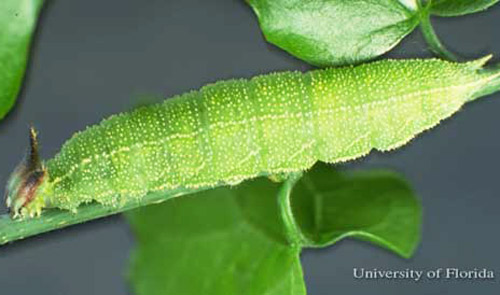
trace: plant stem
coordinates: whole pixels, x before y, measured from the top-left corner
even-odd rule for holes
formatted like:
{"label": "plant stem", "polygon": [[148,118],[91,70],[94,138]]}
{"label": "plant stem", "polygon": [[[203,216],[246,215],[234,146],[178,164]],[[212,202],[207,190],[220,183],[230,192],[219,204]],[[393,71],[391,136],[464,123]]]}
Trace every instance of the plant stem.
{"label": "plant stem", "polygon": [[193,193],[204,190],[209,188],[201,188],[197,189],[179,189],[163,192],[152,193],[147,195],[139,201],[132,201],[127,203],[119,208],[107,207],[97,203],[92,203],[79,207],[77,213],[73,213],[69,211],[57,209],[52,209],[44,210],[40,217],[33,218],[22,220],[13,220],[6,214],[0,216],[0,245],[13,241],[72,225],[118,213],[136,208],[142,206],[159,203],[175,197]]}
{"label": "plant stem", "polygon": [[427,8],[422,15],[421,22],[420,26],[424,37],[432,51],[443,58],[453,61],[459,61],[459,58],[454,54],[448,50],[446,48],[441,42],[435,32],[433,27],[431,23],[429,10]]}
{"label": "plant stem", "polygon": [[289,242],[294,246],[299,246],[307,244],[308,240],[303,234],[301,230],[294,217],[290,198],[293,187],[296,183],[302,176],[302,172],[298,173],[294,173],[290,174],[287,180],[283,183],[282,187],[279,192],[278,197],[278,202],[282,220],[283,221]]}
{"label": "plant stem", "polygon": [[485,96],[490,95],[499,91],[500,91],[500,64],[495,65],[495,66],[486,68],[481,70],[484,74],[489,75],[493,75],[497,76],[497,77],[493,79],[488,83],[485,85],[477,92],[474,95],[470,100],[472,100]]}

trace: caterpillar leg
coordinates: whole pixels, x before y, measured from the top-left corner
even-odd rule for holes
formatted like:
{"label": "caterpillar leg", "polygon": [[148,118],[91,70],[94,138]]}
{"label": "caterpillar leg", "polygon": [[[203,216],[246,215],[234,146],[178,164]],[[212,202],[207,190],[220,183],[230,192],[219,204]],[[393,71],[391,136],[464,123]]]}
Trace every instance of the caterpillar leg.
{"label": "caterpillar leg", "polygon": [[[42,214],[42,210],[45,206],[45,201],[43,197],[39,197],[34,199],[34,200],[23,207],[21,209],[18,214],[18,215],[21,219],[38,217]],[[16,218],[15,214],[13,217]]]}
{"label": "caterpillar leg", "polygon": [[293,173],[282,172],[281,173],[277,173],[271,174],[268,176],[266,177],[272,181],[278,183],[286,181],[292,174]]}

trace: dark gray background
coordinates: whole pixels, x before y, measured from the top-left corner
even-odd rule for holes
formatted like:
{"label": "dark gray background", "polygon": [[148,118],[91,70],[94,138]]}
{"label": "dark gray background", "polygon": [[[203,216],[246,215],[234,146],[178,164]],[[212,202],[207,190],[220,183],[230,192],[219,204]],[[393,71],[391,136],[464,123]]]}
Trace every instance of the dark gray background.
{"label": "dark gray background", "polygon": [[[35,41],[26,83],[16,108],[0,125],[0,183],[5,183],[8,175],[20,159],[27,144],[27,127],[32,122],[40,131],[44,157],[51,157],[74,132],[111,114],[128,109],[139,101],[149,101],[183,92],[220,79],[247,76],[273,71],[294,69],[305,70],[310,67],[263,41],[254,13],[240,0],[209,1],[195,0],[174,1],[156,0],[99,0],[75,1],[50,0],[43,13]],[[490,282],[473,281],[432,282],[356,281],[352,275],[353,267],[402,269],[406,268],[427,270],[441,267],[488,268],[500,275],[499,198],[498,194],[500,153],[500,94],[468,105],[460,113],[398,151],[387,154],[376,153],[349,165],[357,168],[374,167],[390,167],[406,175],[422,200],[425,212],[422,243],[413,259],[405,260],[371,245],[354,241],[344,241],[329,249],[305,251],[302,259],[309,294],[483,294],[498,294],[500,278]],[[127,294],[128,287],[123,277],[129,251],[133,244],[133,239],[125,222],[119,215],[4,246],[0,250],[0,294]],[[435,21],[437,30],[445,43],[469,57],[477,57],[486,53],[500,54],[500,4],[487,12],[469,16]],[[429,56],[420,34],[416,31],[387,56],[394,57]]]}

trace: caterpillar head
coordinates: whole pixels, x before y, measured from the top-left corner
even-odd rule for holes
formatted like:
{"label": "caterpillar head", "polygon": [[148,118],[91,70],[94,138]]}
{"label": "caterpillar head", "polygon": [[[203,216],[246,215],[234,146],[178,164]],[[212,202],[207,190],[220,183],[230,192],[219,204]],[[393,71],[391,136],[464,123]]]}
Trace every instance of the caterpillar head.
{"label": "caterpillar head", "polygon": [[30,131],[30,145],[28,153],[23,161],[19,164],[11,175],[8,181],[5,193],[5,199],[6,205],[10,212],[12,218],[22,217],[23,218],[28,216],[32,217],[36,215],[40,215],[41,211],[45,204],[43,199],[37,192],[47,177],[47,172],[40,160],[38,150],[37,132],[31,126]]}

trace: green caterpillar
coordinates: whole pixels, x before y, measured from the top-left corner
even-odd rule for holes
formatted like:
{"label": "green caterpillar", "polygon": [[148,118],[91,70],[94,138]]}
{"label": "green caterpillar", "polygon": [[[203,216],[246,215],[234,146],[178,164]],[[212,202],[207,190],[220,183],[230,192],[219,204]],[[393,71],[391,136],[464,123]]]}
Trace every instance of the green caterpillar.
{"label": "green caterpillar", "polygon": [[73,136],[53,159],[43,162],[38,157],[36,134],[32,129],[30,155],[13,173],[7,185],[6,202],[14,217],[40,216],[42,208],[49,207],[76,211],[81,204],[96,201],[105,206],[120,206],[133,199],[139,200],[149,192],[167,190],[181,187],[194,188],[236,184],[246,179],[264,175],[270,176],[308,169],[317,161],[335,163],[354,159],[367,154],[373,149],[387,151],[403,145],[419,133],[434,126],[457,111],[464,103],[497,90],[500,85],[500,70],[485,70],[481,68],[490,57],[466,63],[454,63],[436,59],[418,60],[388,60],[352,67],[322,69],[305,73],[287,72],[258,76],[251,79],[221,81],[175,97],[158,104],[139,108],[130,112],[113,116]]}

